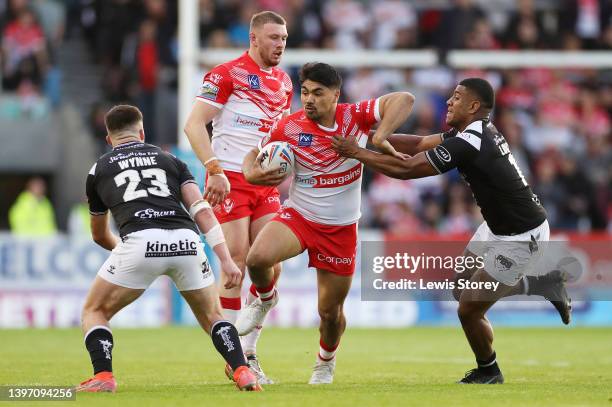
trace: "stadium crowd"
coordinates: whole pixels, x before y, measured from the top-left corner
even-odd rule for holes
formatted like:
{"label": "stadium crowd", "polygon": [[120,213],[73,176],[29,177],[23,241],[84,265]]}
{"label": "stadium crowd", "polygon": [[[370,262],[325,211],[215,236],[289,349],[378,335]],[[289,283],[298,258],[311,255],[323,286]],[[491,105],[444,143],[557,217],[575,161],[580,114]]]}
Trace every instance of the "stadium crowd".
{"label": "stadium crowd", "polygon": [[[551,228],[582,231],[607,230],[612,211],[612,156],[611,141],[612,77],[609,70],[583,69],[453,70],[444,66],[433,69],[381,69],[359,68],[344,71],[343,101],[355,101],[371,98],[393,90],[408,90],[418,97],[413,115],[401,131],[421,135],[444,131],[445,102],[455,84],[466,76],[485,76],[496,88],[497,98],[493,121],[507,138],[517,162],[548,211]],[[612,3],[608,0],[562,0],[558,1],[514,0],[479,1],[471,0],[408,1],[396,0],[363,1],[351,0],[260,0],[246,3],[238,0],[200,0],[200,46],[247,48],[249,19],[254,12],[264,9],[277,11],[287,19],[289,34],[287,48],[380,49],[505,49],[612,50]],[[137,104],[144,113],[146,133],[153,143],[160,139],[153,121],[156,97],[161,88],[175,90],[177,58],[177,0],[0,0],[0,28],[2,32],[2,89],[26,94],[44,88],[46,74],[55,63],[53,54],[66,35],[84,35],[97,63],[105,68],[101,82],[104,98],[93,110],[90,127],[97,136],[105,135],[101,114],[110,105],[124,100]],[[362,224],[400,234],[419,232],[463,233],[471,231],[482,221],[478,210],[456,171],[447,176],[411,181],[398,181],[367,173]],[[296,86],[293,110],[299,107],[299,92]],[[296,66],[288,70],[297,86]],[[58,16],[45,10],[61,11]]]}

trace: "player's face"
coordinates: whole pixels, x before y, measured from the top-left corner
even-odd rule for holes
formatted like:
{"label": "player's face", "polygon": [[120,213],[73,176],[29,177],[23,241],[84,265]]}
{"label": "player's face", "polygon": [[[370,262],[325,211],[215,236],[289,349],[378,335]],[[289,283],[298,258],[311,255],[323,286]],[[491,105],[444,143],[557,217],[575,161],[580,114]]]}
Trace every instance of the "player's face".
{"label": "player's face", "polygon": [[461,126],[466,122],[470,120],[470,116],[479,109],[475,106],[475,102],[478,103],[468,90],[468,89],[461,85],[458,85],[453,92],[453,93],[447,101],[447,106],[448,108],[446,116],[446,124],[456,128]]}
{"label": "player's face", "polygon": [[267,23],[260,27],[253,30],[251,40],[259,56],[264,64],[269,67],[276,66],[280,63],[282,55],[285,49],[287,37],[288,37],[287,30],[285,25],[271,23]]}
{"label": "player's face", "polygon": [[339,90],[334,88],[327,87],[317,82],[307,80],[303,82],[301,89],[301,101],[304,111],[308,118],[316,122],[320,122],[331,115],[334,115],[339,96]]}

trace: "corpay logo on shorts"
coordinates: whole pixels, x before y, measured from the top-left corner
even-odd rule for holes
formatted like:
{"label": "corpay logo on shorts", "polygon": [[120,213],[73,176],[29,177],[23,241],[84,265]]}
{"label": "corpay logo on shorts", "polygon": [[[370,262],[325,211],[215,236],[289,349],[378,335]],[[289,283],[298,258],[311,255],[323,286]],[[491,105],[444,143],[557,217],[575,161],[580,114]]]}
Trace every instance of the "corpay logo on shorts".
{"label": "corpay logo on shorts", "polygon": [[185,239],[178,242],[168,243],[166,242],[162,243],[158,241],[152,242],[147,242],[146,247],[145,257],[171,257],[180,256],[197,255],[197,242],[187,239]]}
{"label": "corpay logo on shorts", "polygon": [[320,261],[327,263],[334,264],[339,265],[337,264],[342,264],[351,265],[353,260],[352,258],[347,258],[349,257],[344,258],[340,257],[327,256],[321,253],[317,253],[317,259]]}
{"label": "corpay logo on shorts", "polygon": [[134,213],[134,216],[138,218],[145,219],[158,218],[160,217],[175,216],[176,214],[174,210],[168,211],[157,211],[151,208],[147,208],[147,209],[140,210]]}

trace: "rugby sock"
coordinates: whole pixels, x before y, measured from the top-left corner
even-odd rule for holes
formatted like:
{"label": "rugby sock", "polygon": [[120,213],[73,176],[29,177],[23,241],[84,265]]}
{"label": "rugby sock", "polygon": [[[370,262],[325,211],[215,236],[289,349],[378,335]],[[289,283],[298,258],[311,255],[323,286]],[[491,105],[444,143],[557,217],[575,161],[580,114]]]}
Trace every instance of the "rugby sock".
{"label": "rugby sock", "polygon": [[321,360],[326,362],[331,360],[334,359],[339,343],[334,346],[329,346],[324,343],[322,339],[320,339],[320,347],[318,357]]}
{"label": "rugby sock", "polygon": [[523,276],[522,280],[523,286],[523,294],[529,294],[529,283],[528,276]]}
{"label": "rugby sock", "polygon": [[488,359],[484,360],[476,360],[479,370],[483,373],[489,375],[495,375],[500,373],[500,370],[496,360],[496,353],[494,352]]}
{"label": "rugby sock", "polygon": [[276,282],[272,281],[271,284],[266,287],[262,288],[256,287],[256,290],[263,304],[264,303],[273,300],[276,294],[275,283]]}
{"label": "rugby sock", "polygon": [[231,298],[227,297],[220,297],[220,302],[223,309],[223,313],[226,319],[233,324],[235,324],[241,309],[241,297],[235,297]]}
{"label": "rugby sock", "polygon": [[[241,341],[244,351],[246,355],[251,355],[256,354],[256,348],[257,342],[261,334],[262,326],[258,326],[250,333],[241,337]],[[249,289],[249,293],[247,294],[246,305],[250,304],[254,301],[259,297],[257,293],[256,288],[252,283]]]}
{"label": "rugby sock", "polygon": [[94,375],[103,371],[112,372],[112,351],[114,344],[111,329],[105,326],[99,325],[91,328],[85,335],[85,345],[89,353],[93,367]]}
{"label": "rugby sock", "polygon": [[236,329],[233,324],[226,320],[221,320],[214,323],[211,328],[211,336],[214,346],[234,371],[241,366],[246,366],[247,364],[241,345],[237,330]]}
{"label": "rugby sock", "polygon": [[262,328],[261,326],[256,326],[250,333],[246,335],[241,337],[244,352],[248,355],[252,354],[256,354],[256,348],[257,342],[261,334]]}
{"label": "rugby sock", "polygon": [[259,297],[257,290],[254,284],[251,283],[249,290],[249,294],[247,295],[247,299],[246,303],[247,305],[254,301],[255,299]]}

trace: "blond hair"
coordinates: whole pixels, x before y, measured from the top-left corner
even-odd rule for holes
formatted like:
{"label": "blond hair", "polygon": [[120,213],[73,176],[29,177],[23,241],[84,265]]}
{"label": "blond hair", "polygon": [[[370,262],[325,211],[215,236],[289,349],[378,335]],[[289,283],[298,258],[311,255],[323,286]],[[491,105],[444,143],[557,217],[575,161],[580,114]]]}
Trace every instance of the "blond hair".
{"label": "blond hair", "polygon": [[258,28],[268,23],[278,24],[282,25],[286,25],[285,19],[280,15],[272,11],[263,11],[253,15],[251,19],[250,26],[250,31],[253,31],[254,28]]}

